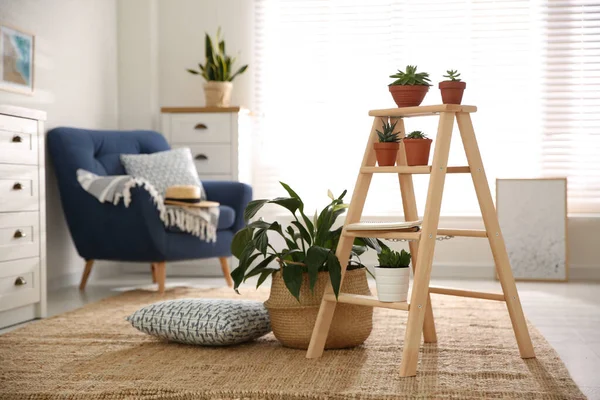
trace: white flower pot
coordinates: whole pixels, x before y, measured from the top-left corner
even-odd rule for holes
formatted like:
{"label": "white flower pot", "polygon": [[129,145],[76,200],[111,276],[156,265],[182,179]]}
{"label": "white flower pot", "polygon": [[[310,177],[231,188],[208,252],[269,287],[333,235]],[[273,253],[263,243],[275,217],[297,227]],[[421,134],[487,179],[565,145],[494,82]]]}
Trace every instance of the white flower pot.
{"label": "white flower pot", "polygon": [[231,95],[232,88],[233,86],[232,82],[210,81],[204,83],[205,101],[206,99],[206,107],[229,107],[230,103]]}
{"label": "white flower pot", "polygon": [[375,269],[376,284],[378,297],[379,301],[384,302],[406,302],[407,300],[410,278],[410,272],[409,267],[403,268],[385,268],[376,266]]}

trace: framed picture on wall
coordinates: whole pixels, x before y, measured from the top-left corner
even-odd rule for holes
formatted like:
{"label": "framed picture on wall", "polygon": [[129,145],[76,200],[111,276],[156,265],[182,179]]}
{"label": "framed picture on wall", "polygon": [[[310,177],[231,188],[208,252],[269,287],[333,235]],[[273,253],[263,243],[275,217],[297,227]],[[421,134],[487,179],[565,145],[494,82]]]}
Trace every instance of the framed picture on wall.
{"label": "framed picture on wall", "polygon": [[541,178],[539,179],[496,179],[496,204],[498,217],[514,276],[516,280],[552,281],[568,281],[567,222],[567,178]]}
{"label": "framed picture on wall", "polygon": [[21,93],[29,94],[33,93],[34,85],[34,35],[6,26],[0,25],[0,89]]}

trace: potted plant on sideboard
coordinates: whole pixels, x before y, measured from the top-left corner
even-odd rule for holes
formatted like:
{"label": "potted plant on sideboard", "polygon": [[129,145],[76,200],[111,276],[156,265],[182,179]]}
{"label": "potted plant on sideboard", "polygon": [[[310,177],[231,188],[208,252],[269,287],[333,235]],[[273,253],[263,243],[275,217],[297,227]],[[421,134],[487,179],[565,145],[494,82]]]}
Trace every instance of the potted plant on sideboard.
{"label": "potted plant on sideboard", "polygon": [[447,70],[447,75],[443,76],[449,79],[439,83],[439,88],[441,92],[442,100],[444,104],[461,104],[464,91],[466,87],[466,83],[462,81],[458,78],[460,75],[457,70]]}
{"label": "potted plant on sideboard", "polygon": [[[303,201],[286,183],[280,182],[290,196],[269,200],[263,199],[250,202],[243,215],[248,222],[266,204],[274,204],[284,208],[292,214],[291,224],[285,228],[277,222],[268,222],[261,220],[251,222],[234,236],[231,247],[233,255],[240,260],[238,267],[231,273],[236,291],[242,282],[251,277],[258,276],[257,288],[270,276],[272,277],[270,296],[265,303],[270,315],[274,336],[286,347],[307,349],[325,288],[329,280],[336,295],[340,292],[366,295],[370,295],[365,268],[358,260],[358,256],[366,251],[368,247],[381,251],[381,241],[369,238],[356,238],[354,244],[343,284],[340,286],[341,266],[335,254],[343,227],[332,229],[336,219],[344,212],[348,205],[343,203],[346,190],[337,199],[329,191],[330,203],[311,219],[305,215]],[[372,308],[338,303],[325,348],[345,348],[359,345],[367,339],[372,329]],[[276,236],[283,245],[277,250],[278,243],[269,234]]]}
{"label": "potted plant on sideboard", "polygon": [[217,31],[215,43],[216,47],[213,45],[213,41],[207,32],[205,35],[205,54],[206,60],[204,65],[198,64],[200,70],[187,69],[188,72],[195,75],[201,75],[206,81],[204,85],[204,90],[207,107],[227,107],[230,105],[231,93],[233,86],[232,81],[239,75],[245,72],[249,65],[241,66],[237,71],[233,72],[233,65],[236,60],[227,55],[225,41],[220,38],[220,27]]}
{"label": "potted plant on sideboard", "polygon": [[425,134],[421,131],[413,131],[404,138],[402,140],[404,145],[406,156],[408,166],[428,165],[429,158],[432,139],[427,138]]}
{"label": "potted plant on sideboard", "polygon": [[403,250],[399,253],[384,246],[378,256],[379,265],[375,267],[376,285],[377,289],[378,299],[383,302],[406,302],[408,293],[410,278],[410,273],[409,268],[411,257],[410,253]]}
{"label": "potted plant on sideboard", "polygon": [[383,132],[379,130],[376,130],[379,142],[373,144],[376,155],[377,162],[379,166],[394,166],[396,162],[400,139],[398,133],[394,133],[395,128],[398,121],[396,121],[392,124],[388,121],[384,121],[382,127]]}
{"label": "potted plant on sideboard", "polygon": [[389,77],[397,79],[389,85],[389,90],[394,100],[398,107],[405,107],[418,106],[420,105],[429,89],[430,83],[429,74],[425,72],[417,72],[417,66],[408,65],[405,71],[397,70],[399,71],[395,74]]}

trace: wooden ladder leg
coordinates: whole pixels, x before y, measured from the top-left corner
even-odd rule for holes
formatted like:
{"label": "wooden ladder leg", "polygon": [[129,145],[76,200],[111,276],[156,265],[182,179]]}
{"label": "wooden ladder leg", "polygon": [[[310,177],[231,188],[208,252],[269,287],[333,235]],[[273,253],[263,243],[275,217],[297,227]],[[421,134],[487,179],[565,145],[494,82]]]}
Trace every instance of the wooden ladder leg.
{"label": "wooden ladder leg", "polygon": [[[326,296],[322,300],[307,352],[306,358],[317,358],[321,356],[324,350],[327,338],[336,307],[336,302],[325,300]],[[359,222],[366,199],[368,190],[372,177],[372,173],[363,173],[359,172],[344,225]],[[376,140],[377,136],[376,130],[380,128],[385,119],[376,117],[374,120],[365,151],[361,166],[374,166],[376,161],[375,152],[373,146]],[[354,239],[354,237],[345,236],[343,230],[336,253],[341,265],[342,271],[342,284]],[[333,294],[333,289],[329,281],[323,294]]]}
{"label": "wooden ladder leg", "polygon": [[421,336],[423,330],[429,292],[429,284],[440,213],[442,197],[444,186],[454,118],[454,113],[448,112],[441,112],[436,139],[429,185],[419,247],[408,318],[400,370],[401,377],[416,376]]}
{"label": "wooden ladder leg", "polygon": [[[418,211],[414,191],[414,187],[412,175],[408,174],[398,174],[402,201],[405,220],[410,221],[418,220]],[[423,335],[425,343],[433,343],[437,342],[437,338],[432,307],[429,294],[428,292],[423,331]],[[412,256],[413,276],[415,275],[418,252],[418,241],[409,241],[409,248]],[[397,166],[407,166],[407,162],[405,150],[403,141],[401,142],[397,157]],[[404,120],[401,118],[391,118],[391,123],[397,122],[397,129],[401,137],[406,135]]]}
{"label": "wooden ladder leg", "polygon": [[504,294],[513,329],[515,334],[521,357],[526,358],[534,358],[535,354],[523,312],[502,234],[483,165],[470,116],[468,113],[457,113],[457,121],[464,146],[467,159],[471,170],[471,174],[491,248],[497,272]]}

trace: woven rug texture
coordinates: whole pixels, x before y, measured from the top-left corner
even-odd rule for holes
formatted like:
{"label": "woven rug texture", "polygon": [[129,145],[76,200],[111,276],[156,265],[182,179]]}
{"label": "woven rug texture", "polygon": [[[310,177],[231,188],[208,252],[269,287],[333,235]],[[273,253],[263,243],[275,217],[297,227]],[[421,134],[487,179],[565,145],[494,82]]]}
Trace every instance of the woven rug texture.
{"label": "woven rug texture", "polygon": [[364,345],[353,349],[326,351],[321,359],[305,359],[305,351],[283,348],[271,334],[253,342],[229,347],[204,347],[169,343],[138,332],[124,318],[142,306],[162,300],[178,298],[240,298],[266,300],[269,290],[245,290],[240,297],[230,289],[175,288],[162,296],[155,292],[138,290],[123,293],[76,310],[34,323],[0,336],[0,399],[238,399],[242,400],[351,399],[585,399],[556,353],[536,329],[529,325],[537,357],[526,361],[520,358],[505,304],[498,302],[436,295],[432,298],[439,343],[422,345],[417,377],[400,378],[399,371],[407,312],[376,308],[373,332]]}

